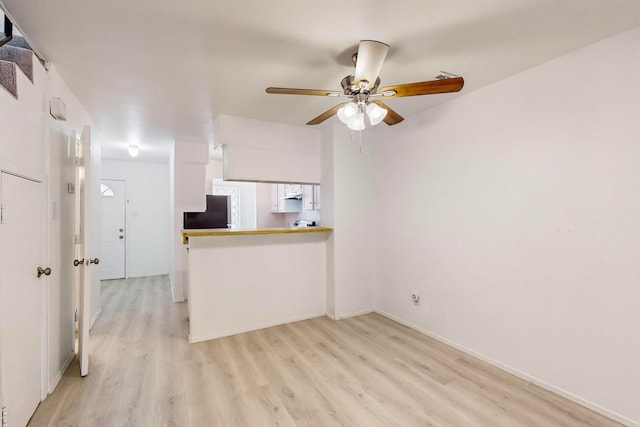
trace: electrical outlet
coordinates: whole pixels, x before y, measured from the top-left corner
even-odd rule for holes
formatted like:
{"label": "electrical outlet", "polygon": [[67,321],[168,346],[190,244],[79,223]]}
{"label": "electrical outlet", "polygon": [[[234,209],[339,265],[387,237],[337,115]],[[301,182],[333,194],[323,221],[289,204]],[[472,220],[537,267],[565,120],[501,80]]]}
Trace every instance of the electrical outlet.
{"label": "electrical outlet", "polygon": [[411,299],[414,305],[419,306],[420,304],[420,295],[417,293],[415,292],[411,294]]}

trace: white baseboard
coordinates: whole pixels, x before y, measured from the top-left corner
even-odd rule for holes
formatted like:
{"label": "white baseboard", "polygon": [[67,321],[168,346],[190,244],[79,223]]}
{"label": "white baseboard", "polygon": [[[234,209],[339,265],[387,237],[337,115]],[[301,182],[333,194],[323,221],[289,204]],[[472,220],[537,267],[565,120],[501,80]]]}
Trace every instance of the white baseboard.
{"label": "white baseboard", "polygon": [[367,314],[374,312],[374,310],[372,309],[366,309],[368,310],[364,310],[357,312],[351,313],[337,316],[326,312],[326,316],[333,320],[343,320],[349,318]]}
{"label": "white baseboard", "polygon": [[127,275],[126,279],[141,278],[148,278],[157,277],[168,276],[170,281],[171,281],[169,274],[170,273],[143,273],[145,274],[141,274]]}
{"label": "white baseboard", "polygon": [[263,329],[271,327],[310,319],[325,316],[325,312],[299,317],[286,320],[276,321],[250,327],[246,327],[233,329],[224,332],[204,335],[195,335],[189,334],[189,343],[195,343],[239,334]]}
{"label": "white baseboard", "polygon": [[68,357],[58,371],[53,379],[49,384],[48,395],[52,394],[62,378],[62,377],[73,360],[75,355],[75,351],[71,350]]}
{"label": "white baseboard", "polygon": [[97,311],[92,319],[91,318],[89,329],[90,330],[92,329],[95,323],[101,314],[102,312],[102,307],[100,307]]}
{"label": "white baseboard", "polygon": [[404,320],[381,310],[375,310],[375,312],[396,322],[420,332],[434,339],[475,357],[500,369],[532,383],[538,386],[561,396],[578,404],[624,424],[630,427],[640,427],[640,421],[635,421],[577,396],[571,393],[523,372],[510,366],[468,348],[432,332],[424,329],[410,322]]}

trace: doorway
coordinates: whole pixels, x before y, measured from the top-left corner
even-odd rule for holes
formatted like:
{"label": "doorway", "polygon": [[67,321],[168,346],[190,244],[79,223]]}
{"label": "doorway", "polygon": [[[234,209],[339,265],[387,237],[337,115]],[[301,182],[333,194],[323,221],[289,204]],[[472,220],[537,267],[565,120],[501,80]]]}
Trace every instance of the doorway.
{"label": "doorway", "polygon": [[126,277],[126,186],[125,181],[119,180],[112,180],[102,179],[100,187],[100,201],[101,217],[100,250],[101,255],[100,272],[100,280],[122,279]]}

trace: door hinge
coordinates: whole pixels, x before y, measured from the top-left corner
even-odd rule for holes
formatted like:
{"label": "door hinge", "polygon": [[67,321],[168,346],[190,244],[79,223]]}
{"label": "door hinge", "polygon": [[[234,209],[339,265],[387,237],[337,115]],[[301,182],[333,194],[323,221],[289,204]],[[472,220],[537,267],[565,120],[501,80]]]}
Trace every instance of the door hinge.
{"label": "door hinge", "polygon": [[2,424],[0,425],[4,426],[7,425],[7,408],[4,404],[2,407],[2,419],[1,417]]}
{"label": "door hinge", "polygon": [[74,317],[74,321],[77,322],[79,318],[78,311],[79,310],[75,310]]}
{"label": "door hinge", "polygon": [[0,204],[0,224],[4,224],[5,222],[4,217],[5,219],[5,206],[2,204]]}

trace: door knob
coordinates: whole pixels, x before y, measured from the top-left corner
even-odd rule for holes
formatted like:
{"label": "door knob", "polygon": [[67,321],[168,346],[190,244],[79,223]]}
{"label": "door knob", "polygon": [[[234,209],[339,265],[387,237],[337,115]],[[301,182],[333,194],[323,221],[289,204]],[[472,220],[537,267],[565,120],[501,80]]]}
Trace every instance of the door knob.
{"label": "door knob", "polygon": [[77,259],[73,261],[74,266],[76,266],[76,267],[80,265],[84,264],[85,261],[84,258],[79,260]]}
{"label": "door knob", "polygon": [[42,267],[38,267],[37,270],[37,276],[38,278],[42,276],[43,275],[49,276],[50,275],[52,270],[48,267],[43,269]]}
{"label": "door knob", "polygon": [[97,264],[95,265],[99,264],[100,261],[99,258],[93,258],[95,259],[90,259],[89,262],[91,264]]}

